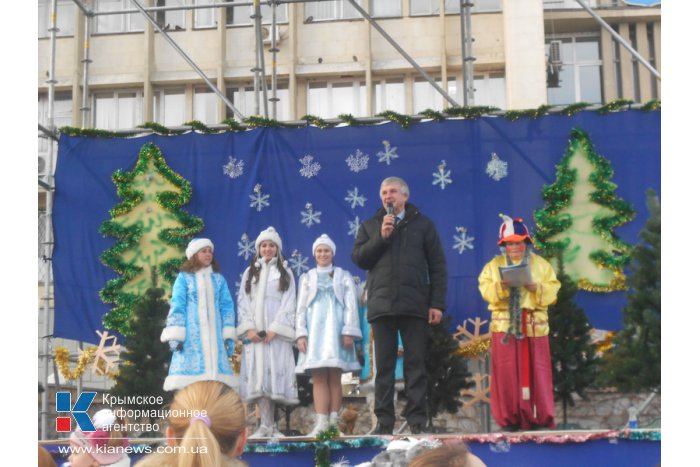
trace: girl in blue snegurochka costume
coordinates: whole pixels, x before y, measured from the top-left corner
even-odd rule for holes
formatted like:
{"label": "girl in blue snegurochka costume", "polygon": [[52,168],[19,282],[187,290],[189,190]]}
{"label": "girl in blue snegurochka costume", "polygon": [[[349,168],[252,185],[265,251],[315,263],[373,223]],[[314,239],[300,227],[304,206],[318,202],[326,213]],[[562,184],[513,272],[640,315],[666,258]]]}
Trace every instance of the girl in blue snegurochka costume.
{"label": "girl in blue snegurochka costume", "polygon": [[313,394],[316,422],[309,436],[315,437],[330,424],[337,426],[338,416],[342,401],[341,376],[343,372],[355,371],[360,369],[354,346],[354,340],[362,337],[358,316],[356,290],[353,277],[346,271],[332,265],[337,247],[328,235],[323,234],[313,242],[312,251],[318,266],[300,277],[299,295],[296,314],[296,334],[299,356],[296,368],[297,373],[311,373],[313,382]]}
{"label": "girl in blue snegurochka costume", "polygon": [[188,245],[186,249],[187,260],[181,267],[172,289],[171,306],[161,338],[161,342],[168,342],[173,353],[168,376],[164,383],[164,390],[178,390],[196,381],[207,380],[216,380],[235,388],[237,381],[228,358],[233,349],[236,332],[236,321],[233,301],[226,280],[219,272],[219,266],[213,256],[214,246],[210,239],[202,238],[194,238]]}
{"label": "girl in blue snegurochka costume", "polygon": [[282,437],[274,422],[274,404],[294,405],[299,403],[294,368],[293,343],[295,339],[295,308],[296,288],[293,274],[282,257],[282,239],[273,227],[269,227],[260,233],[255,242],[256,254],[242,276],[241,285],[238,295],[238,334],[243,340],[240,376],[240,396],[245,403],[256,402],[260,409],[260,427],[250,438]]}

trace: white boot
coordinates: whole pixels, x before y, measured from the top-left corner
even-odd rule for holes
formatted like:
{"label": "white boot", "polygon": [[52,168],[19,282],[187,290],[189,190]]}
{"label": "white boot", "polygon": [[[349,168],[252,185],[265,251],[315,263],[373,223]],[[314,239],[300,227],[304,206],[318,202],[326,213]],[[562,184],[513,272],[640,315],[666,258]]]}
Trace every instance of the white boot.
{"label": "white boot", "polygon": [[330,413],[329,422],[329,426],[336,426],[338,429],[338,431],[341,436],[345,434],[340,430],[340,428],[338,422],[339,421],[339,417],[337,412],[332,412]]}
{"label": "white boot", "polygon": [[250,436],[249,435],[249,439],[257,439],[266,438],[271,436],[271,427],[265,426],[267,425],[259,425],[261,426],[257,429],[255,433]]}
{"label": "white boot", "polygon": [[328,420],[328,414],[320,414],[316,413],[316,421],[314,426],[311,432],[306,436],[312,437],[316,437],[319,433],[323,431],[327,428]]}

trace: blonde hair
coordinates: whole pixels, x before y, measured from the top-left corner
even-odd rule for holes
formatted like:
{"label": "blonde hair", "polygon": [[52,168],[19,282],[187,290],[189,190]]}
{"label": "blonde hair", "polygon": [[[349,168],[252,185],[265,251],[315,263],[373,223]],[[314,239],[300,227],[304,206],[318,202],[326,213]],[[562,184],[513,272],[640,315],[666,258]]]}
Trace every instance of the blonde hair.
{"label": "blonde hair", "polygon": [[469,452],[467,447],[462,443],[444,444],[436,448],[424,451],[411,460],[408,467],[429,467],[433,466],[450,467],[468,467],[469,465],[467,458]]}
{"label": "blonde hair", "polygon": [[[231,387],[216,381],[200,381],[188,385],[176,394],[171,404],[171,415],[168,423],[183,450],[178,456],[177,467],[217,467],[226,465],[231,451],[246,428],[244,406],[239,396]],[[203,420],[189,416],[195,411],[204,414],[204,410],[211,423],[209,427]]]}

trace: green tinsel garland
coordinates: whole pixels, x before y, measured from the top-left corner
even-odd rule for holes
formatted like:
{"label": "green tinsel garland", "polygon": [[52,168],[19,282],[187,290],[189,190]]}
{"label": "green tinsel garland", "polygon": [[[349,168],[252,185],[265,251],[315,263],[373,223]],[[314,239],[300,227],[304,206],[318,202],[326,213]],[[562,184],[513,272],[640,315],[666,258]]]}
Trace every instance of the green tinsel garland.
{"label": "green tinsel garland", "polygon": [[458,106],[445,109],[444,113],[451,117],[460,117],[468,119],[475,119],[499,110],[497,107],[485,106],[456,107]]}
{"label": "green tinsel garland", "polygon": [[630,106],[634,103],[632,100],[624,99],[619,99],[612,101],[597,110],[598,114],[605,115],[611,112],[622,110],[628,110]]}
{"label": "green tinsel garland", "polygon": [[186,131],[182,130],[171,130],[164,126],[156,122],[147,122],[136,127],[138,128],[143,128],[152,130],[154,133],[162,135],[175,135],[182,134]]}
{"label": "green tinsel garland", "polygon": [[547,206],[536,211],[534,217],[539,230],[533,235],[537,247],[545,257],[556,257],[570,245],[570,239],[550,241],[552,237],[563,232],[573,224],[570,214],[559,213],[570,204],[578,172],[568,166],[578,147],[582,148],[588,161],[593,165],[594,171],[589,178],[596,190],[590,194],[591,201],[610,209],[615,214],[594,219],[592,229],[619,252],[615,255],[600,250],[592,253],[590,257],[598,266],[612,270],[615,276],[612,284],[594,284],[585,279],[579,280],[579,287],[592,291],[607,291],[625,289],[624,278],[620,269],[630,261],[631,246],[613,233],[615,228],[632,220],[636,214],[630,205],[615,195],[616,185],[610,181],[613,175],[612,166],[608,160],[596,153],[592,143],[587,134],[576,127],[571,132],[570,143],[562,160],[557,166],[556,182],[543,188],[542,195]]}
{"label": "green tinsel garland", "polygon": [[332,423],[327,429],[322,431],[316,436],[315,451],[315,463],[316,467],[330,467],[330,462],[331,458],[330,453],[330,446],[328,442],[338,438],[340,434],[338,427]]}
{"label": "green tinsel garland", "polygon": [[393,111],[387,110],[376,115],[386,118],[391,121],[396,123],[402,127],[402,128],[406,129],[410,126],[412,122],[412,118],[410,116],[398,113]]}
{"label": "green tinsel garland", "polygon": [[655,99],[648,102],[643,106],[639,109],[646,112],[648,112],[660,110],[661,106],[661,101]]}
{"label": "green tinsel garland", "polygon": [[358,126],[371,125],[374,123],[369,123],[363,122],[358,120],[350,114],[339,114],[338,117],[341,121],[349,125],[350,126]]}
{"label": "green tinsel garland", "polygon": [[535,109],[517,110],[513,110],[505,112],[504,117],[509,120],[514,121],[518,119],[523,117],[527,117],[533,119],[538,118],[546,114],[553,107],[549,105],[542,105]]}
{"label": "green tinsel garland", "polygon": [[193,130],[195,130],[205,134],[209,134],[218,133],[219,130],[212,129],[208,127],[202,122],[198,120],[194,120],[183,123],[183,125],[187,126],[191,126]]}
{"label": "green tinsel garland", "polygon": [[64,126],[59,128],[59,132],[66,135],[71,136],[100,137],[98,138],[123,138],[127,136],[110,131],[91,128],[78,128],[70,126]]}
{"label": "green tinsel garland", "polygon": [[429,109],[427,109],[423,111],[419,113],[419,114],[424,116],[435,121],[444,121],[445,119],[444,115],[442,113]]}
{"label": "green tinsel garland", "polygon": [[[118,305],[105,315],[103,322],[106,329],[115,329],[124,335],[130,334],[129,321],[134,304],[141,298],[135,294],[122,291],[123,287],[138,274],[144,271],[142,267],[129,264],[122,259],[123,253],[139,244],[144,229],[138,225],[124,226],[115,221],[116,217],[126,214],[143,201],[144,193],[132,188],[136,176],[144,174],[151,162],[159,174],[179,189],[179,193],[171,191],[157,192],[155,199],[159,205],[173,214],[182,227],[164,229],[158,233],[158,238],[167,244],[183,251],[189,240],[203,229],[203,220],[188,214],[180,207],[190,200],[192,193],[192,188],[189,182],[170,168],[165,161],[159,148],[152,143],[147,143],[141,148],[136,166],[131,172],[115,171],[112,178],[117,188],[117,195],[124,200],[110,210],[111,220],[105,221],[100,227],[100,233],[104,236],[112,236],[118,239],[116,243],[100,255],[101,262],[121,275],[121,277],[110,280],[100,292],[100,297],[104,302]],[[167,282],[175,279],[177,267],[182,262],[182,258],[175,258],[160,264],[158,268],[161,275]]]}
{"label": "green tinsel garland", "polygon": [[229,127],[229,131],[237,132],[242,131],[246,130],[245,129],[240,123],[233,118],[232,117],[228,117],[221,122],[225,124]]}
{"label": "green tinsel garland", "polygon": [[283,127],[282,123],[274,119],[257,116],[252,116],[243,119],[243,122],[247,124],[251,128],[261,127],[272,128],[278,128]]}
{"label": "green tinsel garland", "polygon": [[587,102],[578,102],[580,103],[575,103],[568,106],[563,109],[562,108],[562,113],[568,116],[571,116],[579,112],[592,105],[593,104],[591,104]]}
{"label": "green tinsel garland", "polygon": [[306,114],[301,119],[307,122],[308,125],[313,125],[323,129],[333,127],[336,125],[330,123],[319,117],[312,115]]}

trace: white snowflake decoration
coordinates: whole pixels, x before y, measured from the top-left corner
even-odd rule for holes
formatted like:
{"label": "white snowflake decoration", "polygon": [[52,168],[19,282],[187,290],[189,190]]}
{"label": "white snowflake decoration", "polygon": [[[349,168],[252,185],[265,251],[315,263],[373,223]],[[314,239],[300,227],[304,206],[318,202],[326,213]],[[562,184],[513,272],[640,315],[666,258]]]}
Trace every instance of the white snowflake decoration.
{"label": "white snowflake decoration", "polygon": [[498,181],[508,175],[508,163],[501,160],[494,151],[491,155],[491,161],[487,165],[485,173],[494,180]]}
{"label": "white snowflake decoration", "polygon": [[451,170],[445,170],[446,166],[446,163],[443,159],[442,162],[438,167],[438,171],[432,174],[434,178],[432,185],[439,185],[443,191],[447,185],[453,183],[450,177],[451,173]]}
{"label": "white snowflake decoration", "polygon": [[365,202],[367,198],[360,194],[357,187],[354,187],[354,190],[348,190],[347,195],[344,199],[350,204],[353,210],[357,205],[364,207]]}
{"label": "white snowflake decoration", "polygon": [[223,166],[223,173],[228,176],[232,178],[237,178],[243,174],[244,168],[244,161],[233,158],[229,155],[229,162]]}
{"label": "white snowflake decoration", "polygon": [[475,249],[473,244],[474,238],[466,235],[467,229],[464,227],[460,226],[455,228],[459,235],[452,235],[455,242],[452,248],[458,250],[459,254],[463,253],[465,249]]}
{"label": "white snowflake decoration", "polygon": [[299,171],[302,176],[309,178],[316,176],[319,172],[321,168],[320,163],[314,161],[314,157],[310,155],[307,155],[302,158],[298,160],[302,163],[302,167]]}
{"label": "white snowflake decoration", "polygon": [[250,240],[247,234],[243,233],[240,240],[237,242],[238,248],[238,256],[243,256],[246,261],[252,256],[256,254],[255,249],[254,241]]}
{"label": "white snowflake decoration", "polygon": [[270,206],[269,200],[270,196],[269,194],[264,194],[262,191],[262,184],[256,184],[254,188],[254,195],[249,195],[250,201],[251,199],[250,207],[254,207],[259,213],[265,207]]}
{"label": "white snowflake decoration", "polygon": [[368,167],[369,155],[365,154],[358,148],[355,153],[356,154],[352,154],[346,158],[346,162],[351,171],[358,173],[361,171],[366,170]]}
{"label": "white snowflake decoration", "polygon": [[301,223],[305,225],[309,228],[316,224],[320,224],[320,217],[322,213],[319,211],[314,211],[311,203],[306,203],[305,207],[306,211],[301,211],[302,218]]}
{"label": "white snowflake decoration", "polygon": [[346,222],[348,223],[349,230],[346,234],[356,237],[359,230],[360,224],[360,220],[358,216],[355,216],[354,220]]}
{"label": "white snowflake decoration", "polygon": [[290,267],[296,274],[298,276],[310,269],[309,268],[306,263],[308,262],[308,258],[302,256],[300,252],[295,249],[292,253],[289,259],[289,263]]}
{"label": "white snowflake decoration", "polygon": [[387,166],[391,164],[392,159],[398,159],[399,157],[396,152],[397,148],[396,147],[392,147],[389,141],[384,140],[382,142],[384,146],[384,150],[377,153],[378,160],[381,164],[383,162],[387,164]]}

